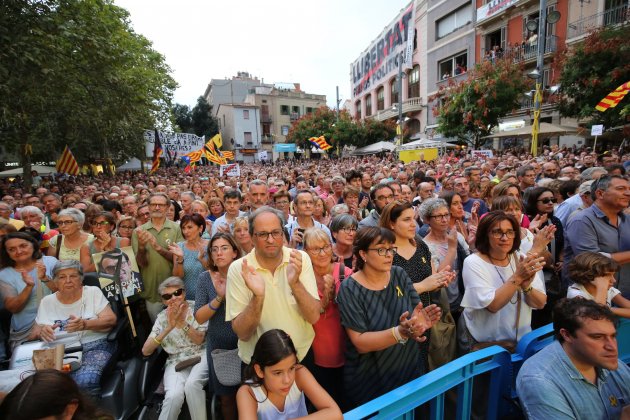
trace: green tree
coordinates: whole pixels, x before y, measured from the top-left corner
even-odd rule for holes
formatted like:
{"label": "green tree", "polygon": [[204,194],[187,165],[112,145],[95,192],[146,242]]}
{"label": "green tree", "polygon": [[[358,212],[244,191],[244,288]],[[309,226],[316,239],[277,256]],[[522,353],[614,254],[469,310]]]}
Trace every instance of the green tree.
{"label": "green tree", "polygon": [[192,112],[189,106],[181,104],[176,103],[172,109],[173,115],[176,131],[184,133],[193,133],[194,131],[193,123],[192,118]]}
{"label": "green tree", "polygon": [[201,96],[197,99],[197,103],[193,109],[192,108],[191,116],[193,132],[199,136],[205,136],[206,138],[210,138],[219,132],[217,119],[212,116],[212,106]]}
{"label": "green tree", "polygon": [[311,113],[305,115],[293,123],[288,133],[287,140],[303,148],[309,147],[308,138],[324,136],[327,142],[334,148],[328,151],[341,149],[346,145],[361,147],[378,141],[390,139],[395,135],[395,126],[391,123],[385,123],[374,120],[367,120],[362,122],[354,120],[347,110],[340,111],[338,120],[336,111],[324,105]]}
{"label": "green tree", "polygon": [[429,102],[435,101],[433,112],[437,119],[438,126],[437,131],[448,137],[456,137],[471,144],[475,148],[479,147],[483,137],[489,135],[498,124],[499,120],[520,106],[520,99],[525,91],[531,88],[531,83],[523,73],[521,66],[514,64],[510,58],[480,62],[468,74],[467,79],[457,83],[452,77],[446,86],[441,86],[438,93],[429,98]]}
{"label": "green tree", "polygon": [[628,96],[616,108],[610,108],[604,112],[596,111],[595,106],[612,91],[626,82],[630,81],[630,49],[627,42],[630,37],[630,24],[617,27],[607,27],[590,33],[583,42],[570,50],[565,50],[556,57],[555,66],[562,69],[560,77],[561,93],[558,108],[562,116],[589,120],[594,124],[602,124],[606,127],[614,127],[623,124],[630,113],[630,103]]}
{"label": "green tree", "polygon": [[147,128],[166,126],[169,121],[172,93],[176,86],[162,55],[153,50],[149,41],[131,29],[127,11],[114,5],[112,0],[7,0],[0,5],[0,136],[9,149],[19,152],[27,184],[30,185],[30,167],[32,160],[56,158],[67,143],[78,161],[83,164],[99,158],[111,158],[117,160],[142,153],[144,146],[142,131]]}

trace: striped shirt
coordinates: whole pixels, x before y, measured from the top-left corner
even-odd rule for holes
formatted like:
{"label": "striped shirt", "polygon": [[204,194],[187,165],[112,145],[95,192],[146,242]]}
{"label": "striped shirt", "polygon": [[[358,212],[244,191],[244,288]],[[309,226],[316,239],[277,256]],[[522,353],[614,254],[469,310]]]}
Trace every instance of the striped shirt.
{"label": "striped shirt", "polygon": [[[419,344],[411,340],[404,345],[396,344],[383,350],[360,354],[351,341],[347,338],[346,355],[346,363],[344,369],[344,389],[349,402],[353,407],[367,402],[420,376],[424,372]],[[392,266],[390,281],[383,290],[369,290],[358,283],[352,276],[342,283],[337,298],[343,326],[359,333],[387,330],[398,325],[400,316],[407,310],[411,314],[420,299],[405,271],[401,267]]]}

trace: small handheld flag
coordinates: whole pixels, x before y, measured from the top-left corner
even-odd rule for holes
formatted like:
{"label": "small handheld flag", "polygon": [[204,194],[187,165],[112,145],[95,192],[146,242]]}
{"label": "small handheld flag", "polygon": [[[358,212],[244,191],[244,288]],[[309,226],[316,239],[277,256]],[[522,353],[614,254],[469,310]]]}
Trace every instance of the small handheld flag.
{"label": "small handheld flag", "polygon": [[321,137],[313,137],[309,138],[309,142],[318,148],[325,151],[332,148],[332,146],[326,142],[324,136],[319,136]]}
{"label": "small handheld flag", "polygon": [[57,172],[62,173],[66,173],[75,176],[79,174],[79,167],[77,162],[72,153],[67,145],[66,145],[65,149],[57,162],[56,167]]}
{"label": "small handheld flag", "polygon": [[234,152],[232,151],[223,151],[222,154],[224,158],[231,161],[235,159]]}
{"label": "small handheld flag", "polygon": [[620,86],[616,89],[608,94],[606,97],[601,100],[595,108],[599,111],[602,112],[606,111],[607,109],[616,107],[621,100],[627,95],[630,90],[630,81]]}

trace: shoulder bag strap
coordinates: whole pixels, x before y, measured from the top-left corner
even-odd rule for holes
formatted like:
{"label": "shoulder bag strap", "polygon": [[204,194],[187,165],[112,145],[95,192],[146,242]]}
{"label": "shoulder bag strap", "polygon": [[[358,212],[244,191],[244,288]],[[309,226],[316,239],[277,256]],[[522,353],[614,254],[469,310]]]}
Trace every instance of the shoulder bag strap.
{"label": "shoulder bag strap", "polygon": [[345,266],[343,258],[340,258],[339,265],[339,278],[340,284],[345,278]]}
{"label": "shoulder bag strap", "polygon": [[59,261],[60,249],[61,251],[61,246],[63,239],[63,234],[58,234],[56,240],[56,252],[55,256]]}

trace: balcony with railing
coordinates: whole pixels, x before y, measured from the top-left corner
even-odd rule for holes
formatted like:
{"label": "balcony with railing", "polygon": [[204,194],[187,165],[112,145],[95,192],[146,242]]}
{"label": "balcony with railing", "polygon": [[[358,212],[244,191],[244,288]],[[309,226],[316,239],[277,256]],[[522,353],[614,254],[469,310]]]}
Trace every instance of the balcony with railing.
{"label": "balcony with railing", "polygon": [[[507,48],[505,51],[500,51],[498,57],[499,58],[507,57],[512,59],[516,63],[525,63],[530,61],[534,62],[536,60],[538,52],[538,43],[530,43],[524,42],[521,44],[516,44]],[[554,35],[549,35],[545,37],[545,42],[544,55],[546,56],[555,53],[558,49],[560,40],[558,36]],[[496,55],[493,57],[490,51],[487,56],[483,59],[491,61],[496,59]]]}
{"label": "balcony with railing", "polygon": [[575,21],[568,24],[567,38],[568,40],[580,37],[597,28],[617,25],[630,21],[630,10],[627,3],[619,6],[605,10],[604,11]]}
{"label": "balcony with railing", "polygon": [[[422,110],[423,105],[421,97],[414,97],[403,101],[403,105],[402,112],[404,114],[412,112],[417,112]],[[379,111],[365,118],[371,118],[375,119],[379,121],[384,121],[391,118],[398,118],[398,110],[393,111],[393,106]],[[397,106],[399,104],[394,104]]]}

